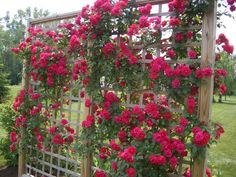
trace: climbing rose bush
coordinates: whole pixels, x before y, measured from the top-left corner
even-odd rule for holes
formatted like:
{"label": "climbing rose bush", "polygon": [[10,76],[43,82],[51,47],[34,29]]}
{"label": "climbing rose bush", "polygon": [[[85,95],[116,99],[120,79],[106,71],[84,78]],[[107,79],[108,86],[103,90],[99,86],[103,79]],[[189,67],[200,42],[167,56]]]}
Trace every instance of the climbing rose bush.
{"label": "climbing rose bush", "polygon": [[[25,88],[20,91],[13,104],[13,108],[21,114],[17,119],[16,117],[15,125],[19,132],[24,132],[17,135],[17,140],[22,139],[24,146],[24,152],[27,153],[27,145],[32,145],[40,150],[43,149],[47,151],[51,149],[53,144],[55,151],[63,148],[73,150],[75,148],[70,145],[74,142],[75,133],[74,129],[70,126],[68,121],[64,114],[60,114],[59,109],[63,103],[61,96],[62,93],[66,93],[69,89],[72,72],[72,67],[68,58],[70,55],[65,51],[68,41],[68,33],[65,37],[66,33],[61,31],[49,31],[45,32],[40,28],[29,28],[28,31],[29,37],[19,45],[19,48],[11,50],[19,55],[26,67],[26,75],[31,82],[39,84],[39,89],[30,86]],[[16,148],[18,141],[11,141],[12,144],[10,148],[13,152]],[[64,26],[63,29],[67,30]]]}
{"label": "climbing rose bush", "polygon": [[[212,5],[208,1],[199,4],[194,1],[173,0],[168,3],[169,11],[175,15],[167,18],[149,17],[153,8],[151,4],[147,4],[141,7],[132,6],[127,0],[116,1],[104,0],[97,0],[92,7],[88,6],[83,7],[81,13],[75,18],[74,23],[64,23],[59,25],[56,31],[44,31],[40,28],[28,28],[29,37],[16,48],[11,50],[21,57],[26,66],[26,73],[33,82],[39,83],[39,90],[27,87],[20,92],[13,104],[13,108],[22,115],[16,119],[16,126],[24,135],[11,132],[12,152],[20,139],[26,144],[31,144],[40,149],[49,150],[53,144],[55,149],[64,148],[73,151],[77,149],[84,155],[92,151],[95,156],[94,162],[100,169],[95,172],[95,177],[114,176],[146,176],[150,177],[165,176],[170,173],[176,174],[184,158],[190,159],[191,166],[194,159],[204,156],[205,149],[217,140],[224,131],[220,124],[215,124],[211,122],[200,122],[197,117],[198,105],[198,92],[200,84],[207,79],[213,77],[217,86],[222,94],[227,89],[220,79],[228,74],[223,68],[215,70],[210,66],[200,67],[200,61],[201,51],[199,46],[186,47],[186,43],[201,42],[201,31],[197,29],[190,30],[184,28],[189,25],[201,25],[204,11],[200,7]],[[58,113],[65,101],[61,96],[62,92],[65,96],[74,82],[81,90],[80,96],[84,101],[84,107],[90,111],[81,122],[82,130],[80,134],[81,141],[89,142],[89,147],[83,144],[78,147],[73,147],[73,142],[76,137],[75,132],[68,121],[66,115]],[[216,42],[227,54],[232,54],[234,49],[225,36],[221,34]],[[163,29],[172,29],[169,33],[169,37],[163,38]],[[160,55],[156,50],[155,43],[160,45]],[[235,3],[227,1],[232,10]],[[191,174],[187,169],[183,175],[187,176]],[[199,15],[200,20],[195,19],[195,15]],[[195,9],[191,13],[188,9]],[[126,101],[132,103],[127,106]]]}

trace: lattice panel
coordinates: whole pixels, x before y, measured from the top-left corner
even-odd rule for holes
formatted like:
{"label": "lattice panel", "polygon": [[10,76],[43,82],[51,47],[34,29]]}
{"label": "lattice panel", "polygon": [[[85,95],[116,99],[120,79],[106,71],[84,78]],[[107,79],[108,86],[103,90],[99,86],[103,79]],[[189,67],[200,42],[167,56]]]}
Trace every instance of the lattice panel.
{"label": "lattice panel", "polygon": [[[146,97],[150,97],[147,99],[151,99],[157,103],[161,100],[163,96],[168,97],[168,93],[163,87],[163,90],[159,90],[158,93],[153,92],[151,88],[144,88],[140,82],[140,87],[136,91],[132,92],[127,92],[127,96],[126,101],[121,103],[121,105],[127,108],[132,109],[135,105],[139,105],[140,108],[144,108],[146,104],[145,101]],[[136,42],[132,37],[129,37],[129,48],[133,49],[137,49],[141,51],[141,55],[142,59],[140,61],[140,65],[144,73],[150,66],[150,64],[153,60],[145,58],[148,51],[152,50],[154,54],[153,57],[154,58],[165,56],[166,52],[167,51],[162,49],[165,48],[172,47],[176,46],[175,41],[169,41],[165,43],[161,42],[145,46]],[[168,12],[168,8],[166,2],[162,1],[162,3],[153,3],[153,8],[150,17],[159,17],[163,20],[167,20],[171,16],[175,14]],[[166,61],[169,64],[174,68],[179,64],[183,64],[188,65],[199,63],[201,58],[195,60],[188,58],[180,58],[176,60],[172,60],[167,58]],[[167,108],[173,113],[181,115],[184,113],[184,106],[180,105],[170,98],[168,101],[170,107]],[[169,27],[160,27],[160,31],[162,32],[161,41],[169,37],[173,32],[173,28]],[[182,44],[182,47],[188,50],[192,47],[201,49],[201,42],[192,42],[189,39],[186,44]],[[187,158],[181,160],[180,168],[178,169],[178,173],[182,175],[183,169],[186,165],[190,165],[191,162],[190,157],[185,157]],[[185,28],[178,29],[178,33],[179,32],[190,30],[197,30],[200,34],[203,26],[197,25],[195,26],[189,26]],[[115,90],[110,87],[103,87],[102,85],[101,90],[106,91],[111,91],[119,94],[119,90]],[[121,37],[117,34],[117,38]],[[134,92],[136,97],[134,100]],[[97,155],[99,154],[95,154],[95,159]],[[97,169],[98,167],[93,169]],[[103,144],[106,145],[106,143]],[[148,1],[151,2],[153,1]]]}
{"label": "lattice panel", "polygon": [[[48,127],[59,124],[62,119],[68,120],[68,125],[75,130],[74,137],[74,141],[67,149],[63,148],[63,149],[59,148],[59,149],[51,144],[50,148],[46,149],[39,150],[29,145],[29,151],[30,155],[36,153],[37,155],[36,157],[30,156],[29,160],[26,164],[26,172],[28,175],[32,175],[36,177],[46,176],[51,177],[71,176],[76,177],[80,177],[81,168],[80,170],[81,162],[81,155],[75,147],[77,147],[79,143],[80,130],[81,118],[83,121],[83,114],[84,104],[80,104],[85,101],[79,97],[80,91],[75,83],[72,80],[69,89],[66,93],[62,92],[61,95],[61,106],[53,112],[58,112],[51,116],[50,120],[50,124]],[[33,25],[33,27],[40,27],[46,32],[50,30],[55,30],[58,28],[58,24],[63,23],[70,22],[73,20],[71,19],[62,20],[57,20],[50,22],[46,22],[42,24]],[[40,83],[35,82],[31,79],[30,85],[34,90],[34,92],[38,92],[40,88]],[[44,102],[43,109],[47,109],[51,106],[49,103]],[[73,13],[75,18],[78,13]],[[68,62],[74,62],[72,58]]]}
{"label": "lattice panel", "polygon": [[[37,156],[35,157],[31,157],[29,163],[26,164],[27,173],[36,176],[41,176],[43,175],[51,177],[69,176],[73,176],[77,177],[81,175],[79,174],[80,170],[80,166],[81,162],[79,161],[80,157],[78,150],[74,149],[74,147],[78,146],[79,141],[80,129],[80,125],[81,119],[84,120],[83,116],[81,116],[83,108],[83,104],[80,103],[84,101],[79,97],[80,91],[76,86],[75,83],[71,83],[70,91],[65,94],[62,93],[62,98],[61,107],[56,111],[60,111],[56,116],[52,116],[51,121],[51,125],[55,125],[60,124],[61,119],[66,118],[69,123],[67,124],[75,130],[75,140],[73,144],[68,147],[68,149],[63,149],[63,152],[59,147],[59,149],[52,145],[50,149],[43,149],[41,150],[35,149],[30,146],[29,145],[30,153],[36,152]],[[36,93],[39,85],[39,84],[32,81],[30,86],[34,87]],[[44,109],[46,105],[45,103]]]}
{"label": "lattice panel", "polygon": [[[69,149],[62,152],[61,149],[56,149],[52,145],[50,149],[36,150],[29,146],[30,153],[37,152],[37,157],[31,157],[32,162],[28,162],[26,165],[26,173],[37,177],[44,176],[52,177],[71,176],[79,177],[81,172],[81,155],[78,149]],[[61,92],[62,98],[61,106],[58,110],[59,113],[55,116],[51,118],[51,125],[60,123],[60,120],[65,117],[69,121],[69,125],[75,130],[75,141],[73,145],[75,147],[79,144],[80,128],[82,120],[84,120],[86,116],[84,105],[84,99],[80,99],[80,91],[75,83],[71,81],[70,91],[65,94]],[[154,51],[154,57],[161,57],[165,55],[165,50],[162,48],[172,47],[177,44],[169,42],[164,43],[162,42],[146,46],[136,43],[134,39],[130,38],[129,41],[129,47],[133,49],[138,49],[142,50],[140,64],[143,71],[146,71],[152,61],[152,60],[146,58],[146,54],[150,51]],[[155,94],[151,89],[142,87],[142,83],[140,83],[141,87],[135,92],[137,98],[133,100],[134,93],[127,93],[127,100],[121,104],[127,108],[132,108],[138,104],[141,108],[145,108],[145,99],[147,99],[147,95],[157,103],[162,96],[168,96],[168,93],[164,89]],[[150,17],[159,17],[162,19],[166,19],[174,14],[168,12],[167,1],[150,1],[154,6]],[[175,61],[166,59],[167,62],[174,67],[178,64],[185,64],[187,65],[195,63],[199,63],[200,60],[192,60],[188,58],[182,58]],[[161,39],[165,39],[172,33],[173,29],[168,27],[160,27],[162,34]],[[184,111],[183,107],[174,105],[168,109],[179,114],[180,114]],[[192,43],[189,41],[183,46],[189,49],[192,47],[200,47],[202,43]],[[40,25],[46,30],[49,29],[55,29],[58,22],[52,22],[53,25],[47,24]],[[185,29],[179,29],[182,30],[196,30],[201,31],[202,27],[200,26],[192,26]],[[101,90],[109,90],[117,93],[120,91],[110,88],[106,88],[102,87]],[[37,90],[39,83],[35,83],[31,82],[32,86]],[[188,164],[190,163],[189,159],[182,159],[183,164]],[[136,1],[141,5],[147,3],[147,1],[141,1]],[[94,171],[100,168],[95,165],[91,168]],[[174,103],[171,99],[167,102]],[[178,173],[182,173],[181,168]]]}

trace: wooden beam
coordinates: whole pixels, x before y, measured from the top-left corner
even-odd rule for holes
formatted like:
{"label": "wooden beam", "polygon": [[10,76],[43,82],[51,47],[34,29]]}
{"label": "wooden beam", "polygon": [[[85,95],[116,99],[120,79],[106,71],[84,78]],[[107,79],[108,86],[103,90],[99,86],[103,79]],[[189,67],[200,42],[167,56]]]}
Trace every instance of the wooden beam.
{"label": "wooden beam", "polygon": [[33,25],[31,26],[36,25],[46,23],[54,21],[64,20],[65,19],[69,19],[77,17],[80,13],[82,11],[73,11],[75,12],[71,12],[60,14],[54,15],[47,17],[40,18],[36,19],[32,19],[30,22],[30,25]]}
{"label": "wooden beam", "polygon": [[[30,21],[30,25],[34,26],[35,25],[46,23],[54,21],[57,21],[65,19],[69,19],[77,17],[81,12],[82,11],[73,11],[75,12],[70,12],[61,14],[53,15],[48,17],[38,18],[37,19],[33,19]],[[144,5],[148,3],[154,5],[160,4],[164,4],[170,2],[170,0],[136,0],[136,2],[132,3],[129,4],[132,6],[140,6]]]}
{"label": "wooden beam", "polygon": [[[215,51],[216,29],[216,16],[217,2],[218,1],[214,0],[207,10],[207,11],[204,16],[203,20],[202,37],[202,52],[201,67],[204,67],[209,66],[213,69],[214,68],[215,60]],[[203,79],[201,82],[200,90],[199,95],[199,102],[198,117],[201,122],[203,122],[208,123],[211,118],[212,103],[213,97],[213,75],[212,77]],[[206,158],[204,159],[200,158],[194,159],[194,163],[193,168],[192,177],[204,177],[205,173],[206,165]],[[206,156],[206,152],[205,150],[205,154]]]}
{"label": "wooden beam", "polygon": [[172,0],[135,0],[135,2],[131,2],[131,4],[130,2],[131,6],[142,6],[146,4],[150,4],[154,5],[163,4],[170,2]]}

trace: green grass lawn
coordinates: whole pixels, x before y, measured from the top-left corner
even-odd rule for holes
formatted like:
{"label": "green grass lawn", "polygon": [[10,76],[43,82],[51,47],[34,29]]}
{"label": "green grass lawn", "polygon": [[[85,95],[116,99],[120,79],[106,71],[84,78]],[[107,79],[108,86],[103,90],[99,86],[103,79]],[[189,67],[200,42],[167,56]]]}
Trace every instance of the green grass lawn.
{"label": "green grass lawn", "polygon": [[9,99],[8,100],[12,102],[18,94],[21,88],[21,86],[19,85],[12,85],[14,86],[9,86]]}
{"label": "green grass lawn", "polygon": [[227,98],[227,102],[223,100],[223,103],[216,103],[213,105],[213,109],[212,120],[218,122],[220,122],[223,126],[225,130],[225,132],[220,139],[218,144],[213,146],[209,151],[209,161],[215,165],[216,169],[219,169],[222,173],[222,177],[236,177],[235,169],[236,167],[236,98],[235,96],[233,97]]}

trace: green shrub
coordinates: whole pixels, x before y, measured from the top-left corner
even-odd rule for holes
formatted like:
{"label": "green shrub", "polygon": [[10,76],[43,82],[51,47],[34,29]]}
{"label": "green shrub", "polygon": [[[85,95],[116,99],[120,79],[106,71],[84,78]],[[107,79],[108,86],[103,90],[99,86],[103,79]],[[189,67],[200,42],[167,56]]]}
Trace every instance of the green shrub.
{"label": "green shrub", "polygon": [[220,169],[217,165],[216,166],[214,162],[208,161],[207,164],[208,167],[211,171],[212,176],[215,177],[223,177],[223,172],[221,168]]}
{"label": "green shrub", "polygon": [[7,86],[9,83],[7,79],[6,80],[7,76],[6,74],[2,72],[2,67],[4,66],[0,64],[0,103],[4,102],[6,99],[9,93],[9,88]]}
{"label": "green shrub", "polygon": [[9,136],[10,132],[15,131],[16,131],[15,126],[15,118],[19,115],[11,108],[13,107],[9,104],[5,105],[1,105],[0,108],[0,124],[1,128],[5,130],[6,134],[6,136],[0,139],[0,155],[4,157],[8,166],[16,166],[18,162],[18,155],[17,151],[13,152],[10,152],[9,147],[11,143],[10,140]]}

